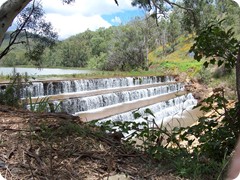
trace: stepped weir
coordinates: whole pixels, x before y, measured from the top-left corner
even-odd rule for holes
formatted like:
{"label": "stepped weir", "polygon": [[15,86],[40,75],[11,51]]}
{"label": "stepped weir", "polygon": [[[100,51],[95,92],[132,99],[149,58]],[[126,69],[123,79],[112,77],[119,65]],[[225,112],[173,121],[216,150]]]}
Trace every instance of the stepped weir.
{"label": "stepped weir", "polygon": [[[99,120],[105,120],[110,119],[114,121],[126,121],[141,120],[141,118],[135,120],[132,112],[137,110],[143,113],[145,108],[149,108],[154,114],[157,121],[173,115],[187,109],[191,109],[197,102],[194,98],[191,93],[187,93],[184,88],[184,83],[175,81],[174,76],[149,76],[145,77],[135,77],[113,78],[80,79],[50,81],[32,82],[32,84],[21,89],[21,95],[22,99],[25,99],[31,95],[31,101],[34,103],[38,103],[39,99],[47,97],[56,106],[60,107],[59,111],[63,111],[76,116],[80,116],[84,121]],[[6,88],[7,84],[0,84],[0,88],[3,92]]]}

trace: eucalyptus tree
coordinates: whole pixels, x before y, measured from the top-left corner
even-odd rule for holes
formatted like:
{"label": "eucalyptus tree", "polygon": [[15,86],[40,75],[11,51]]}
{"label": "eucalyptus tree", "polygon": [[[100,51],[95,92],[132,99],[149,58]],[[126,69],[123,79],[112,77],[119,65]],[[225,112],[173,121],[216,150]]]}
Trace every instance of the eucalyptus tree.
{"label": "eucalyptus tree", "polygon": [[[212,7],[210,8],[207,6],[209,5],[217,7],[221,7],[220,10],[224,12],[231,12],[233,8],[236,12],[235,16],[239,16],[240,9],[238,5],[235,1],[231,0],[215,0],[217,1],[209,0],[184,0],[179,4],[169,0],[133,0],[132,3],[135,6],[146,9],[148,11],[153,11],[156,18],[158,14],[166,15],[169,6],[173,8],[178,7],[182,9],[187,13],[190,13],[186,16],[190,17],[190,22],[188,23],[193,25],[197,33],[196,36],[195,43],[191,50],[195,53],[195,57],[199,62],[203,56],[210,58],[210,63],[214,63],[217,62],[219,66],[223,64],[232,68],[235,66],[237,78],[236,82],[238,94],[238,101],[240,101],[240,52],[239,41],[234,34],[235,29],[227,27],[222,27],[222,20],[221,23],[217,23],[217,18],[215,13],[215,18],[211,17],[208,21],[204,22],[201,18],[202,15],[211,16]],[[238,21],[234,21],[229,25],[239,26],[239,17]],[[205,65],[209,63],[206,61]],[[213,23],[209,22],[213,21]],[[221,58],[219,59],[215,57]]]}
{"label": "eucalyptus tree", "polygon": [[[16,29],[10,33],[10,35],[5,40],[4,46],[1,47],[0,58],[1,59],[8,54],[11,50],[15,48],[15,45],[20,44],[24,44],[26,47],[26,56],[29,61],[33,64],[40,66],[41,64],[41,57],[45,48],[50,47],[54,44],[57,39],[57,33],[53,31],[52,25],[44,19],[44,12],[41,5],[39,1],[34,1],[22,10],[18,15],[16,19]],[[5,16],[0,16],[3,17],[2,25],[1,32],[4,32],[5,26],[7,26],[7,22],[6,24],[3,23],[7,19],[5,18],[11,15],[6,12]],[[9,5],[7,0],[1,7],[0,12],[6,9]],[[1,45],[3,39],[0,42]]]}
{"label": "eucalyptus tree", "polygon": [[146,66],[145,55],[145,48],[144,39],[141,35],[141,31],[135,27],[130,25],[126,25],[124,26],[120,26],[114,31],[114,35],[111,41],[110,40],[110,45],[108,53],[108,57],[104,67],[104,69],[109,70],[117,70],[126,71],[139,68],[143,68]]}
{"label": "eucalyptus tree", "polygon": [[[6,2],[2,4],[2,5],[0,8],[0,43],[0,47],[4,38],[4,35],[10,26],[12,25],[13,21],[17,16],[29,3],[33,2],[33,0],[6,0]],[[74,1],[75,0],[62,0],[63,2],[68,4]]]}
{"label": "eucalyptus tree", "polygon": [[181,25],[179,21],[179,18],[181,18],[181,13],[180,13],[176,10],[177,11],[173,11],[169,16],[168,24],[167,25],[168,41],[170,43],[172,51],[175,51],[176,42],[177,38],[181,35]]}
{"label": "eucalyptus tree", "polygon": [[149,52],[153,50],[157,47],[156,43],[159,39],[160,35],[160,30],[154,19],[150,16],[146,14],[145,17],[142,18],[138,17],[129,22],[128,25],[133,27],[134,31],[136,31],[137,35],[140,37],[135,40],[139,39],[141,41],[138,43],[143,43],[144,47],[144,49],[145,55],[144,53],[145,61],[145,65],[146,69],[148,68],[149,64],[148,60],[148,56]]}

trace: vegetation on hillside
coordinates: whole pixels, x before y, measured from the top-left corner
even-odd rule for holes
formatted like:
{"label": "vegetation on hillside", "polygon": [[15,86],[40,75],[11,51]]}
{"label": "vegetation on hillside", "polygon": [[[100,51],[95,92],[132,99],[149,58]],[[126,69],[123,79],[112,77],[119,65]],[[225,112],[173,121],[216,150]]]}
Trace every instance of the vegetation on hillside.
{"label": "vegetation on hillside", "polygon": [[[149,54],[149,61],[151,65],[150,69],[156,69],[156,71],[164,72],[168,72],[172,74],[179,74],[184,72],[185,74],[186,72],[189,77],[192,77],[199,73],[202,67],[202,62],[198,62],[193,58],[193,54],[189,53],[189,50],[191,46],[192,46],[194,41],[192,36],[181,36],[176,40],[177,44],[174,51],[169,53],[165,54],[163,50],[164,50],[162,46],[160,46],[151,52]],[[166,48],[170,48],[169,44],[168,46],[167,44]]]}

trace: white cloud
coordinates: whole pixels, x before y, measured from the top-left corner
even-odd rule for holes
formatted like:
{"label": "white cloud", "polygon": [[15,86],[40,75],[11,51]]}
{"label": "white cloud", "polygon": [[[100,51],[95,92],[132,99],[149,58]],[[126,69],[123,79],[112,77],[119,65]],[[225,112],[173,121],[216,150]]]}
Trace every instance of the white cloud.
{"label": "white cloud", "polygon": [[[125,10],[131,10],[136,9],[131,6],[131,0],[118,0],[119,6],[115,4],[114,0],[75,0],[75,2],[69,5],[62,3],[62,0],[42,0],[42,4],[46,15],[46,20],[51,22],[56,30],[59,34],[60,39],[63,39],[75,34],[82,32],[88,29],[95,30],[101,27],[108,27],[112,25],[105,20],[100,16],[107,15],[119,12],[123,12]],[[0,0],[0,5],[2,4],[7,0]]]}
{"label": "white cloud", "polygon": [[61,3],[61,0],[42,0],[43,6],[46,13],[47,20],[49,20],[60,35],[60,39],[62,39],[70,36],[84,31],[88,29],[95,30],[100,27],[108,27],[112,25],[104,20],[101,16],[123,11],[124,10],[128,10],[135,9],[131,5],[131,0],[123,0],[120,2],[120,6],[117,6],[113,0],[77,0],[73,3],[69,5]]}
{"label": "white cloud", "polygon": [[122,22],[120,18],[120,17],[115,16],[112,20],[111,18],[111,22],[119,24],[123,23]]}
{"label": "white cloud", "polygon": [[65,4],[62,3],[61,0],[42,0],[43,6],[46,10],[46,12],[51,11],[56,13],[73,14],[79,14],[79,13],[85,16],[89,16],[99,14],[97,15],[110,14],[126,10],[136,9],[131,6],[131,0],[125,0],[119,1],[120,5],[121,6],[117,6],[114,1],[115,0],[77,0],[69,5]]}
{"label": "white cloud", "polygon": [[60,36],[60,39],[63,39],[75,34],[82,32],[83,32],[88,29],[93,30],[95,30],[99,28],[100,27],[110,27],[111,25],[99,16],[98,15],[86,17],[79,14],[69,15],[63,15],[54,13],[48,13],[50,14],[46,14],[46,18],[51,22],[52,22],[53,26]]}
{"label": "white cloud", "polygon": [[240,0],[235,0],[238,4],[240,7]]}

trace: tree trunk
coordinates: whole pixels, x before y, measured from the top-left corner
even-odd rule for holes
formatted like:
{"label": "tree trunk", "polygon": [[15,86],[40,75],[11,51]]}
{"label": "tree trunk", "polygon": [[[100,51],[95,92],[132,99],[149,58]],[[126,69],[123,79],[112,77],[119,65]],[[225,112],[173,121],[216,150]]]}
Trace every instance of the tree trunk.
{"label": "tree trunk", "polygon": [[240,102],[240,47],[239,47],[237,59],[236,64],[236,82],[237,94],[238,102]]}
{"label": "tree trunk", "polygon": [[144,43],[146,50],[146,64],[145,64],[148,69],[149,64],[148,55],[149,51],[148,44],[148,37],[147,39],[146,35],[144,35]]}
{"label": "tree trunk", "polygon": [[7,0],[0,8],[0,47],[4,38],[4,35],[10,26],[11,26],[14,19],[22,10],[22,9],[26,7],[28,3],[32,1],[33,0]]}

